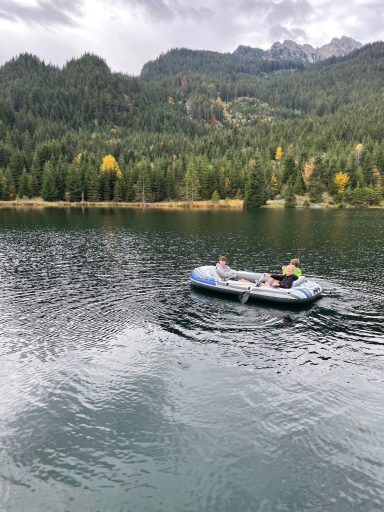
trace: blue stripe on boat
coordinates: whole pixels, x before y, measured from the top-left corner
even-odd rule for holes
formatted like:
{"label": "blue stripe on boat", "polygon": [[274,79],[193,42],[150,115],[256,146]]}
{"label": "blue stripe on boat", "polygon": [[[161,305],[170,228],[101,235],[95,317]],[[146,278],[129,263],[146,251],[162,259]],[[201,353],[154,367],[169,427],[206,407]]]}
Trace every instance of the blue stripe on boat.
{"label": "blue stripe on boat", "polygon": [[311,293],[307,290],[302,288],[298,288],[296,289],[295,290],[295,291],[299,291],[303,293],[306,298],[310,298],[311,297]]}
{"label": "blue stripe on boat", "polygon": [[199,273],[194,270],[190,273],[190,278],[194,280],[204,284],[208,284],[214,286],[216,286],[216,281],[214,278],[202,277],[200,276],[203,275]]}

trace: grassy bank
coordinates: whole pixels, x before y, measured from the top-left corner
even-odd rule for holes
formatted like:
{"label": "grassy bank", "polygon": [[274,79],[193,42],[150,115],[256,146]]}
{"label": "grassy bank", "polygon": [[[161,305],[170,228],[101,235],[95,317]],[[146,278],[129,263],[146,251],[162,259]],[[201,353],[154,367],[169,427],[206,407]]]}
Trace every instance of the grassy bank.
{"label": "grassy bank", "polygon": [[[243,200],[235,199],[227,199],[214,203],[211,201],[196,201],[192,202],[182,201],[168,201],[147,203],[135,202],[77,202],[57,201],[49,202],[45,201],[41,198],[34,198],[30,199],[17,199],[10,201],[0,201],[0,208],[27,207],[44,208],[48,207],[69,208],[129,208],[177,210],[189,209],[200,210],[225,209],[241,210],[243,207]],[[324,194],[324,199],[321,203],[309,205],[309,198],[305,195],[296,197],[297,204],[297,208],[304,208],[309,206],[311,208],[337,208],[340,206],[333,201],[331,196]],[[263,208],[284,208],[284,199],[269,200]],[[346,207],[353,207],[350,205],[343,205]],[[384,207],[381,205],[374,208]]]}
{"label": "grassy bank", "polygon": [[75,202],[57,201],[49,202],[45,201],[41,198],[34,198],[30,199],[18,199],[10,201],[0,201],[0,208],[15,207],[32,207],[43,208],[47,207],[78,208],[128,208],[163,209],[196,209],[200,210],[209,209],[236,209],[238,210],[243,208],[243,201],[238,199],[222,200],[216,203],[209,201],[196,201],[192,202],[182,201],[168,201],[147,203],[135,202]]}

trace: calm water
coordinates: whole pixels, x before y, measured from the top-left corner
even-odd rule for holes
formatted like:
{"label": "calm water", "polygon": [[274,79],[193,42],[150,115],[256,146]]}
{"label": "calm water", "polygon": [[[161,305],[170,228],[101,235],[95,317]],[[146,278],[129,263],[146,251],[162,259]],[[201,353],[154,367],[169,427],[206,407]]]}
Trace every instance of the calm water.
{"label": "calm water", "polygon": [[[27,211],[0,210],[0,509],[5,512],[36,511],[235,512],[352,512],[384,511],[384,404],[383,211],[262,211],[252,214],[237,212],[180,212],[103,210],[63,210]],[[196,266],[213,262],[221,252],[229,256],[231,267],[259,271],[277,270],[293,256],[302,257],[304,274],[314,277],[324,286],[324,297],[307,309],[289,310],[249,301],[246,305],[191,289],[187,272]]]}

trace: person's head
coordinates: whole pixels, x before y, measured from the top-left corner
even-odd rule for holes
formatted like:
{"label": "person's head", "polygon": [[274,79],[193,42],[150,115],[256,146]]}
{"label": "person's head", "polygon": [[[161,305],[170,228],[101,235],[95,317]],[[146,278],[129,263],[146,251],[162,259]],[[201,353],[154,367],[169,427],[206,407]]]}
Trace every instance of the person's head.
{"label": "person's head", "polygon": [[285,272],[287,276],[293,275],[296,268],[295,265],[290,264],[285,267]]}
{"label": "person's head", "polygon": [[221,266],[225,266],[227,263],[227,258],[224,256],[219,256],[219,260],[218,258],[219,263]]}
{"label": "person's head", "polygon": [[291,258],[290,264],[295,266],[296,267],[300,268],[301,266],[300,260],[297,258],[293,258],[292,260]]}

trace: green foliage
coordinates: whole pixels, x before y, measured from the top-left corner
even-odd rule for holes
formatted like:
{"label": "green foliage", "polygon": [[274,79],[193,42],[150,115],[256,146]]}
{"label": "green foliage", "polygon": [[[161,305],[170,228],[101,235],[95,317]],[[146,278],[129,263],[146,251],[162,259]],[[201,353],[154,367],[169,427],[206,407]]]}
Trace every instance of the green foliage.
{"label": "green foliage", "polygon": [[134,186],[135,194],[135,199],[140,202],[144,203],[148,201],[152,201],[151,180],[151,168],[150,163],[147,159],[143,159],[136,164],[137,171],[137,180]]}
{"label": "green foliage", "polygon": [[212,203],[217,204],[220,202],[220,197],[219,193],[215,190],[212,195],[211,199]]}
{"label": "green foliage", "polygon": [[325,171],[323,158],[317,157],[314,164],[314,169],[310,177],[309,182],[308,188],[309,198],[312,203],[317,203],[321,202],[323,198],[323,194],[325,190],[324,179]]}
{"label": "green foliage", "polygon": [[261,159],[259,155],[257,160],[250,160],[249,165],[248,179],[244,199],[244,209],[251,209],[258,208],[262,206],[266,203],[267,195],[267,186],[266,181],[265,172],[261,164]]}
{"label": "green foliage", "polygon": [[57,199],[57,192],[55,180],[55,175],[53,167],[50,161],[45,163],[44,168],[42,179],[42,189],[41,193],[42,197],[45,201],[53,201]]}
{"label": "green foliage", "polygon": [[290,181],[289,181],[285,191],[285,200],[284,204],[285,208],[295,208],[297,205],[296,198],[294,190],[294,185],[292,180]]}
{"label": "green foliage", "polygon": [[[314,168],[307,184],[311,201],[319,202],[324,192],[336,195],[334,175],[346,171],[351,178],[343,198],[358,205],[370,205],[382,200],[381,184],[384,176],[384,72],[384,42],[366,46],[345,58],[328,60],[305,68],[285,62],[271,62],[247,58],[242,54],[224,54],[175,50],[144,66],[141,78],[111,72],[104,60],[89,54],[71,61],[61,69],[44,63],[35,56],[24,54],[0,66],[0,198],[7,198],[42,195],[50,200],[90,200],[159,201],[179,198],[211,200],[216,191],[220,197],[245,197],[245,207],[257,207],[281,191],[281,184],[292,184],[294,194],[301,194],[305,189],[302,174],[305,162],[314,158]],[[104,155],[113,155],[121,171],[121,176],[98,172]],[[285,149],[281,161],[274,161],[277,146]],[[355,149],[359,143],[362,147],[357,157]],[[256,164],[250,163],[256,154]]]}
{"label": "green foliage", "polygon": [[187,168],[184,179],[184,196],[185,200],[192,202],[200,198],[200,183],[196,163],[193,159],[190,159],[188,163]]}
{"label": "green foliage", "polygon": [[293,157],[294,156],[288,155],[290,156],[287,156],[284,162],[284,167],[282,179],[282,183],[286,183],[289,181],[293,181],[296,177],[297,171],[295,161]]}
{"label": "green foliage", "polygon": [[356,206],[365,207],[376,205],[379,205],[383,198],[383,194],[380,185],[372,186],[361,186],[359,185],[349,192],[348,195],[351,203]]}
{"label": "green foliage", "polygon": [[66,200],[73,202],[81,201],[83,196],[83,190],[82,181],[81,170],[78,165],[74,164],[70,164],[68,168],[67,178],[66,183]]}
{"label": "green foliage", "polygon": [[95,202],[99,200],[99,186],[100,188],[99,179],[99,175],[96,166],[89,165],[85,172],[85,199],[88,201]]}
{"label": "green foliage", "polygon": [[28,174],[27,173],[25,169],[24,169],[20,177],[19,184],[18,193],[18,197],[20,198],[24,198],[24,197],[28,198],[32,197],[33,192],[32,181],[32,177]]}

